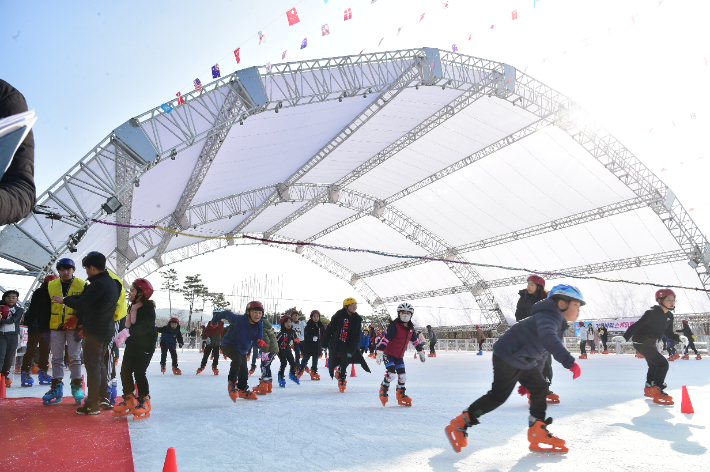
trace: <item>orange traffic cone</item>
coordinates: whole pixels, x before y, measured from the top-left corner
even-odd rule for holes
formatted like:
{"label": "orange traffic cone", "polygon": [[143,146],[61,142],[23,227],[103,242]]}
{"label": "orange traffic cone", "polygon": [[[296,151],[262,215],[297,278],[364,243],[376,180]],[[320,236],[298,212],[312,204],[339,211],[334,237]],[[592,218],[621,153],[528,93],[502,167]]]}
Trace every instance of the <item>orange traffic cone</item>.
{"label": "orange traffic cone", "polygon": [[694,413],[694,411],[686,386],[683,386],[682,389],[681,413],[685,413],[690,414]]}
{"label": "orange traffic cone", "polygon": [[325,367],[328,368],[328,359],[326,356],[326,360]]}
{"label": "orange traffic cone", "polygon": [[170,447],[167,451],[166,458],[164,463],[163,472],[177,472],[178,470],[176,460],[176,455],[174,447]]}
{"label": "orange traffic cone", "polygon": [[414,358],[416,361],[417,357],[417,353],[415,350],[414,354]]}
{"label": "orange traffic cone", "polygon": [[356,373],[354,364],[351,364],[351,371],[350,376],[351,378],[356,377]]}
{"label": "orange traffic cone", "polygon": [[0,375],[0,399],[5,399],[6,397],[5,377],[3,374],[1,377]]}

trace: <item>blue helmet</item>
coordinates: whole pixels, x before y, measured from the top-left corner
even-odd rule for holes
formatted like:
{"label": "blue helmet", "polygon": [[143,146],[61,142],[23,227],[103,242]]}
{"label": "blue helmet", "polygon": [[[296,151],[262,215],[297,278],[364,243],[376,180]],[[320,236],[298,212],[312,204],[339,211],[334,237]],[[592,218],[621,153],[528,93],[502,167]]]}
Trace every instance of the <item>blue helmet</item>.
{"label": "blue helmet", "polygon": [[57,270],[60,266],[68,266],[76,270],[75,262],[72,259],[68,258],[62,258],[57,261],[56,266]]}
{"label": "blue helmet", "polygon": [[586,303],[581,292],[577,287],[570,285],[560,284],[553,287],[550,291],[548,298],[552,298],[558,296],[564,299],[572,299],[580,301],[582,307],[586,304]]}

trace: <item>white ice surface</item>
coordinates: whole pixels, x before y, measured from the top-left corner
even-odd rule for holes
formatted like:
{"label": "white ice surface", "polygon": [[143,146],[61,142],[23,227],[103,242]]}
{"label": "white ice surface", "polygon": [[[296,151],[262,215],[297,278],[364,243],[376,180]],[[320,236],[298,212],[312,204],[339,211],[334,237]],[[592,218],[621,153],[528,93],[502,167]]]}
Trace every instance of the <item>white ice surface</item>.
{"label": "white ice surface", "polygon": [[[641,396],[647,363],[630,355],[596,355],[580,362],[583,376],[573,382],[571,373],[555,363],[552,389],[561,396],[561,404],[548,406],[548,415],[556,420],[549,430],[567,442],[570,452],[563,455],[529,452],[527,438],[527,400],[514,393],[505,405],[483,417],[480,425],[470,429],[469,444],[460,454],[453,452],[443,432],[448,422],[488,389],[492,379],[491,352],[479,357],[471,353],[440,353],[423,364],[407,352],[407,393],[414,399],[412,408],[397,406],[392,392],[386,409],[379,405],[378,390],[385,369],[368,358],[372,375],[357,367],[357,378],[349,379],[346,392],[341,395],[320,361],[321,382],[312,382],[305,373],[299,386],[288,380],[286,388],[274,387],[274,392],[255,401],[239,400],[234,404],[227,395],[228,361],[220,360],[220,376],[215,376],[208,370],[195,376],[201,355],[195,350],[178,351],[182,375],[160,374],[158,349],[148,371],[153,409],[150,420],[128,422],[136,472],[161,471],[167,447],[176,447],[179,472],[341,470],[366,472],[392,470],[423,471],[593,471],[710,470],[710,374],[709,359],[672,362],[667,380],[669,393],[676,401],[675,406],[659,406]],[[693,416],[680,413],[681,385],[687,385],[696,412]],[[8,396],[41,396],[49,387],[9,388]],[[248,381],[253,388],[258,382],[256,373]],[[278,360],[273,365],[274,378],[278,368]]]}

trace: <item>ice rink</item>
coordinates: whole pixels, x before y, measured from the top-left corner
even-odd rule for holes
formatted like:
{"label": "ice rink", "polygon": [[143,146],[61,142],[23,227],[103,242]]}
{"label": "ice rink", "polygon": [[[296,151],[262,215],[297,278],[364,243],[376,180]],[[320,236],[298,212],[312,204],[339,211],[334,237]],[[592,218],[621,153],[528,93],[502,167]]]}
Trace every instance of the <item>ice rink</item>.
{"label": "ice rink", "polygon": [[[487,391],[492,379],[491,352],[483,354],[438,352],[438,358],[427,358],[426,364],[414,359],[411,350],[406,358],[408,394],[414,399],[412,408],[397,406],[392,387],[389,404],[383,408],[378,399],[378,387],[385,369],[369,359],[371,375],[357,367],[357,378],[349,379],[346,392],[341,394],[320,361],[321,382],[311,381],[305,373],[299,386],[288,379],[286,389],[275,385],[274,392],[255,401],[239,400],[233,404],[227,393],[228,361],[220,360],[220,375],[214,376],[208,369],[195,376],[202,355],[195,350],[178,351],[182,376],[159,372],[159,348],[148,371],[153,408],[150,420],[141,421],[128,420],[135,468],[138,472],[161,471],[167,447],[175,447],[179,472],[339,470],[475,471],[636,471],[675,469],[706,471],[710,465],[710,416],[706,407],[710,404],[710,359],[671,362],[667,392],[676,400],[675,406],[659,406],[642,396],[647,363],[630,355],[595,355],[581,361],[582,376],[573,382],[571,373],[555,363],[552,390],[559,395],[562,403],[548,407],[548,415],[555,420],[549,431],[568,442],[569,453],[561,455],[529,452],[527,438],[527,399],[514,393],[505,405],[481,418],[481,424],[469,430],[469,445],[459,455],[451,449],[443,428],[476,398]],[[49,387],[36,385],[31,388],[9,388],[8,397],[41,396]],[[681,386],[687,386],[696,414],[680,413]],[[251,388],[258,384],[257,372],[248,380]],[[274,361],[274,379],[279,360]]]}

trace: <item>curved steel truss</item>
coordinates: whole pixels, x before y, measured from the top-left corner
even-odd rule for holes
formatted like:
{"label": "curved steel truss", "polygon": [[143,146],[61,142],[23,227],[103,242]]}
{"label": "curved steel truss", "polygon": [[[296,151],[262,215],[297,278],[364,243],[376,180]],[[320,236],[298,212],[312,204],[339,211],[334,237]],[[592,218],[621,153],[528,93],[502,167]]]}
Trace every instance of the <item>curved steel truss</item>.
{"label": "curved steel truss", "polygon": [[[146,172],[198,144],[203,147],[177,205],[153,223],[174,230],[185,230],[239,215],[241,221],[225,234],[237,236],[267,208],[286,202],[307,202],[263,233],[271,239],[285,239],[278,232],[323,202],[346,207],[357,213],[308,237],[312,242],[365,216],[372,216],[400,232],[434,257],[465,261],[461,254],[644,207],[652,208],[681,248],[677,251],[638,259],[662,262],[687,259],[705,288],[710,288],[710,245],[671,190],[606,130],[589,120],[585,112],[570,99],[508,65],[435,49],[418,49],[314,60],[241,70],[205,86],[202,91],[185,94],[183,104],[174,101],[132,118],[112,132],[38,198],[39,209],[53,208],[51,223],[34,213],[19,223],[5,227],[0,235],[0,256],[23,266],[38,282],[62,254],[75,251],[94,221],[116,210],[111,208],[112,198],[123,205],[116,213],[116,223],[130,222],[134,188]],[[393,203],[548,126],[558,126],[633,192],[635,198],[513,232],[454,247]],[[350,100],[370,94],[378,97],[286,181],[196,205],[192,202],[230,128],[249,122],[249,117],[286,108],[338,100]],[[537,117],[534,122],[386,198],[378,199],[354,190],[348,186],[483,97],[502,99]],[[406,89],[423,86],[449,88],[461,93],[453,100],[335,182],[324,184],[302,182],[310,171],[344,143]],[[132,233],[118,226],[109,259],[119,274],[129,277],[147,274],[167,264],[241,242],[237,240],[207,240],[166,252],[170,238],[162,231],[146,229]],[[384,302],[414,295],[380,298],[363,279],[425,263],[421,261],[408,261],[356,274],[313,248],[288,248],[351,283],[376,309],[385,310]],[[472,292],[489,324],[506,323],[489,288],[499,286],[499,281],[486,281],[470,266],[452,263],[448,265],[463,284],[447,290]],[[618,260],[605,263],[619,268]],[[428,291],[429,296],[437,296],[439,291]]]}

